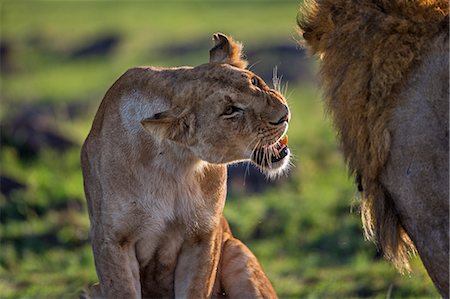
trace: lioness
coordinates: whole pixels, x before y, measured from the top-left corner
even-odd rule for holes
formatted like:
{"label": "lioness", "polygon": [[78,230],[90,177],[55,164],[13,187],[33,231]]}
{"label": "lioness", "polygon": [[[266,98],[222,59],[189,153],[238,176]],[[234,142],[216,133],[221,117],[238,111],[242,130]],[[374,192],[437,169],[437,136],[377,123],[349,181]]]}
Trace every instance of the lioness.
{"label": "lioness", "polygon": [[274,290],[255,257],[244,244],[234,238],[223,215],[226,192],[226,164],[250,160],[271,177],[286,170],[290,156],[286,135],[290,114],[285,98],[277,91],[269,88],[260,77],[245,69],[247,62],[241,58],[241,45],[222,34],[215,34],[213,38],[215,45],[210,51],[210,62],[199,66],[164,69],[149,67],[132,68],[119,78],[107,92],[95,117],[92,128],[82,148],[81,161],[91,226],[91,238],[100,288],[91,289],[92,295],[111,298],[170,297],[195,298],[218,297],[249,298],[253,297],[276,298]]}

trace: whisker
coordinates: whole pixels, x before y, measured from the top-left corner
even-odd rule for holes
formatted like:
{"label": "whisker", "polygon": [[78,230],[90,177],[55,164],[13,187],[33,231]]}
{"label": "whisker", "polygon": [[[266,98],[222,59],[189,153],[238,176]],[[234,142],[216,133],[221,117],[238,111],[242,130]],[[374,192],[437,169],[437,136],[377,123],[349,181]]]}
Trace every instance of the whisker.
{"label": "whisker", "polygon": [[262,148],[260,145],[259,147],[260,143],[261,142],[258,142],[258,146],[256,147],[255,148],[255,157],[257,157],[257,159],[260,155]]}
{"label": "whisker", "polygon": [[257,157],[258,153],[258,149],[261,141],[260,140],[256,140],[255,146],[252,149],[250,159],[252,159],[252,157],[255,157],[253,156]]}
{"label": "whisker", "polygon": [[282,95],[286,95],[288,91],[288,82],[286,82],[282,88],[282,93],[281,91]]}
{"label": "whisker", "polygon": [[279,92],[281,93],[280,86],[281,88],[281,79],[282,78],[278,77],[278,66],[275,66],[273,69],[272,80],[274,89]]}
{"label": "whisker", "polygon": [[291,97],[294,91],[295,90],[291,90],[287,96],[284,98],[289,99]]}
{"label": "whisker", "polygon": [[281,157],[280,156],[280,152],[276,149],[276,146],[272,146],[272,154],[277,158]]}
{"label": "whisker", "polygon": [[[251,157],[253,157],[255,155],[257,158],[257,153],[254,152],[258,150],[259,143],[260,145],[260,141],[259,139],[258,141],[256,136],[254,139],[256,141],[255,145],[252,150],[251,153]],[[244,174],[244,186],[246,179],[248,173],[249,175],[249,170],[250,164],[251,163],[247,162],[247,166],[245,171]]]}
{"label": "whisker", "polygon": [[259,60],[255,62],[246,68],[249,70],[252,70],[253,67],[262,61],[263,60]]}
{"label": "whisker", "polygon": [[273,76],[272,78],[274,89],[280,93],[287,99],[292,95],[292,90],[288,96],[286,96],[288,91],[288,82],[286,82],[283,86],[282,81],[283,76],[278,76],[278,66],[275,66],[273,70]]}
{"label": "whisker", "polygon": [[269,152],[269,148],[264,148],[264,152],[265,156],[264,154],[268,167],[271,168],[272,168],[271,157],[270,153]]}
{"label": "whisker", "polygon": [[[252,139],[250,143],[247,145],[246,150],[250,148],[251,145],[255,140],[256,142],[251,151],[250,158],[251,159],[253,155],[255,150],[257,147],[259,143],[258,137],[256,135],[256,137]],[[245,185],[247,174],[249,174],[249,170],[250,164],[248,161],[247,164],[244,174],[244,187]]]}
{"label": "whisker", "polygon": [[259,136],[255,136],[249,143],[246,147],[245,150],[246,152],[249,148],[250,149],[251,146],[253,142],[257,141],[258,137]]}
{"label": "whisker", "polygon": [[244,180],[243,184],[245,187],[245,183],[246,181],[247,175],[249,175],[249,171],[250,163],[248,162],[247,161],[246,166],[244,173]]}

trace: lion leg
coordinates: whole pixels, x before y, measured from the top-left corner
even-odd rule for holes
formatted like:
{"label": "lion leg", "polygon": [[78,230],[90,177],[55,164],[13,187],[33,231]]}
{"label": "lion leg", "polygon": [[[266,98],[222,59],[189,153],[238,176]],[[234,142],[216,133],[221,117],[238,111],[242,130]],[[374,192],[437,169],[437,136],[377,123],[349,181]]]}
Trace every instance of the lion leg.
{"label": "lion leg", "polygon": [[217,298],[278,298],[273,288],[271,283],[265,274],[257,259],[246,245],[239,240],[234,238],[227,221],[223,215],[221,219],[222,235],[223,240],[221,256],[219,264],[219,272],[217,276],[214,293]]}
{"label": "lion leg", "polygon": [[231,237],[223,244],[219,278],[222,290],[228,298],[278,298],[270,282],[256,258],[248,248],[239,240]]}
{"label": "lion leg", "polygon": [[191,242],[186,242],[182,247],[178,259],[175,272],[175,298],[211,298],[218,267],[220,254],[221,235],[215,231],[207,237]]}
{"label": "lion leg", "polygon": [[[114,242],[101,238],[92,238],[94,242],[92,242],[97,273],[99,280],[99,284],[101,291],[100,297],[111,298],[141,298],[141,289],[139,277],[139,267],[134,250],[134,247],[129,244],[121,245]],[[98,286],[93,289],[98,293]],[[103,239],[103,242],[99,240]]]}
{"label": "lion leg", "polygon": [[89,287],[88,290],[84,290],[81,295],[80,293],[79,299],[102,299],[104,298],[101,292],[100,286],[99,283],[96,283]]}

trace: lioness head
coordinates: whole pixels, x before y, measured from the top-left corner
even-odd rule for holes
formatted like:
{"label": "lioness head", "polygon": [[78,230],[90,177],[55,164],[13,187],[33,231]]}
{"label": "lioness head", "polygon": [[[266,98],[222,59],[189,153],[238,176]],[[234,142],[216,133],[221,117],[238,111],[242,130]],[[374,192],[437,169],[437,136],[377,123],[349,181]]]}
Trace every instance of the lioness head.
{"label": "lioness head", "polygon": [[269,176],[277,175],[287,168],[290,156],[286,133],[290,116],[286,100],[279,92],[268,87],[262,79],[250,71],[246,69],[247,63],[241,56],[241,45],[225,35],[218,33],[213,36],[214,46],[210,51],[210,62],[194,68],[185,68],[179,69],[179,73],[173,74],[175,93],[169,104],[170,109],[156,114],[141,121],[145,129],[163,139],[168,139],[188,148],[199,158],[210,163],[229,163],[239,161],[250,160]]}

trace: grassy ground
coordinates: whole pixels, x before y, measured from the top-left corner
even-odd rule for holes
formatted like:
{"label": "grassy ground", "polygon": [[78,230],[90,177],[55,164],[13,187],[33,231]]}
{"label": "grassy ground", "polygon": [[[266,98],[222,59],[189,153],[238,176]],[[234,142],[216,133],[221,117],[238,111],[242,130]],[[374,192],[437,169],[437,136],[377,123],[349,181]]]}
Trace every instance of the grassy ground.
{"label": "grassy ground", "polygon": [[[164,66],[195,65],[207,61],[211,34],[218,31],[225,32],[244,42],[248,51],[275,44],[295,46],[295,21],[298,5],[297,1],[131,1],[109,2],[10,1],[1,3],[1,41],[7,52],[2,52],[1,95],[1,125],[12,123],[24,110],[44,117],[46,126],[72,141],[75,145],[61,151],[47,145],[32,153],[23,150],[23,141],[17,133],[12,140],[3,138],[0,156],[1,173],[23,184],[25,188],[0,196],[1,223],[0,278],[0,298],[74,298],[82,288],[97,280],[88,238],[89,223],[84,199],[79,161],[79,147],[87,134],[96,109],[105,91],[124,70],[134,65],[155,65]],[[419,260],[413,258],[413,272],[403,277],[377,253],[375,246],[363,239],[353,184],[348,178],[331,126],[324,114],[318,88],[312,79],[289,81],[288,95],[293,117],[289,132],[290,145],[295,157],[295,165],[288,177],[261,193],[230,192],[225,211],[233,230],[256,254],[281,298],[327,298],[372,297],[385,298],[438,297]],[[82,46],[111,35],[118,43],[108,51],[95,55],[79,55]],[[176,56],[166,54],[172,45],[189,45],[192,51],[180,50]],[[314,69],[313,61],[305,58],[305,66]]]}

